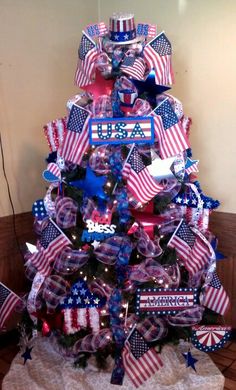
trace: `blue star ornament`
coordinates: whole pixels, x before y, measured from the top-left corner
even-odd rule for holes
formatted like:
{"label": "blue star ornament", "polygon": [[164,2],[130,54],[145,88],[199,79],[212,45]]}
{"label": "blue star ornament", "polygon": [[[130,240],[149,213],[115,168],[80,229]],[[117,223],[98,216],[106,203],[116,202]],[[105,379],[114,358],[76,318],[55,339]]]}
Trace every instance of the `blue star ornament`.
{"label": "blue star ornament", "polygon": [[190,351],[190,350],[187,352],[182,354],[186,361],[186,366],[189,367],[193,368],[196,371],[195,365],[198,360],[193,357]]}
{"label": "blue star ornament", "polygon": [[187,158],[185,166],[185,169],[188,174],[192,172],[198,172],[198,166],[199,160],[194,160],[188,157]]}
{"label": "blue star ornament", "polygon": [[20,356],[23,358],[24,358],[24,366],[26,362],[28,360],[32,360],[31,353],[31,352],[33,348],[33,347],[30,348],[27,346],[24,353]]}
{"label": "blue star ornament", "polygon": [[132,79],[132,82],[138,90],[139,96],[143,94],[147,94],[147,100],[151,103],[156,104],[156,95],[160,95],[171,88],[166,86],[156,84],[155,81],[155,72],[151,71],[145,81],[141,81]]}
{"label": "blue star ornament", "polygon": [[96,176],[91,168],[88,166],[86,171],[86,175],[85,179],[81,180],[77,180],[75,181],[69,182],[70,185],[83,190],[85,195],[89,197],[96,196],[102,199],[106,199],[107,196],[104,192],[103,187],[105,184],[107,179],[106,176]]}

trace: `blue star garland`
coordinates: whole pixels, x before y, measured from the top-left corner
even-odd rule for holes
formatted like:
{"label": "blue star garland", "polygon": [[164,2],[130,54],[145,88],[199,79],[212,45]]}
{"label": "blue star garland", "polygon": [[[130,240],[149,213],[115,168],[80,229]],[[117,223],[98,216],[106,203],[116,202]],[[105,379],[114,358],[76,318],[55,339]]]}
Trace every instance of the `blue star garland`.
{"label": "blue star garland", "polygon": [[[196,196],[192,190],[188,188],[187,192],[178,193],[172,200],[173,203],[185,206],[190,207],[196,208],[198,204],[198,201]],[[220,203],[219,201],[205,195],[203,193],[200,187],[200,185],[198,181],[196,181],[192,184],[195,184],[198,189],[200,196],[203,201],[203,208],[210,209],[215,209],[219,207]]]}

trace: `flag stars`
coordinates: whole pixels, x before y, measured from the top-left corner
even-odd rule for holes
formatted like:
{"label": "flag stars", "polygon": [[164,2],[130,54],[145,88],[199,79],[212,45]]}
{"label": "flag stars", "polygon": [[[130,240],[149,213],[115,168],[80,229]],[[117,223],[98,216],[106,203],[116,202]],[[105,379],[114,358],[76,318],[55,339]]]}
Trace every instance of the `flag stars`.
{"label": "flag stars", "polygon": [[83,287],[80,291],[81,296],[82,295],[85,295],[86,293],[86,291]]}

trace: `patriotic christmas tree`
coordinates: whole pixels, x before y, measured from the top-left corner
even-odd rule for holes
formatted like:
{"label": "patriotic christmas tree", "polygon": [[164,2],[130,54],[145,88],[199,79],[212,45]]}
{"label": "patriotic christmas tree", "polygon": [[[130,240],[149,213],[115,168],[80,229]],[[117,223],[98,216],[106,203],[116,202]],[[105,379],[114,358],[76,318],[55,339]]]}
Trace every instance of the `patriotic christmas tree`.
{"label": "patriotic christmas tree", "polygon": [[[184,114],[182,103],[168,92],[174,80],[171,59],[172,51],[171,44],[164,32],[157,33],[154,25],[140,24],[135,27],[133,15],[114,15],[110,19],[109,30],[104,23],[87,26],[82,33],[75,82],[82,92],[70,99],[67,104],[67,116],[48,123],[44,128],[50,151],[43,177],[49,184],[45,197],[33,204],[34,227],[38,237],[37,246],[26,254],[26,275],[33,283],[27,299],[27,309],[30,320],[27,324],[56,340],[64,356],[73,357],[77,365],[85,367],[92,354],[96,357],[99,367],[104,367],[108,359],[113,358],[112,384],[122,384],[125,374],[136,388],[163,369],[162,345],[182,339],[191,339],[194,346],[206,352],[221,347],[228,336],[228,328],[221,325],[221,319],[228,307],[229,299],[216,273],[217,241],[208,228],[210,212],[219,206],[219,202],[204,194],[197,179],[198,160],[193,159],[189,139],[191,119]],[[183,354],[188,366],[194,367],[196,361],[190,351]]]}

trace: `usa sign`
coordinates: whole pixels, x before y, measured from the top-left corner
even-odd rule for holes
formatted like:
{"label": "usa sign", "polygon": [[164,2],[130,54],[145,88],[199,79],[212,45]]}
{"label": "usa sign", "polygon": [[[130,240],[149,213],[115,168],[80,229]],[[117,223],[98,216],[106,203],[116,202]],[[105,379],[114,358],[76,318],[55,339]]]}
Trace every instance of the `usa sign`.
{"label": "usa sign", "polygon": [[137,315],[141,313],[152,314],[164,315],[169,314],[174,314],[180,311],[191,307],[197,303],[197,289],[187,288],[172,289],[158,288],[154,288],[150,289],[137,289],[136,310]]}
{"label": "usa sign", "polygon": [[150,115],[150,117],[136,117],[114,118],[98,118],[90,119],[89,127],[90,137],[90,144],[94,145],[99,144],[113,144],[136,143],[154,143],[154,128],[153,119]]}

